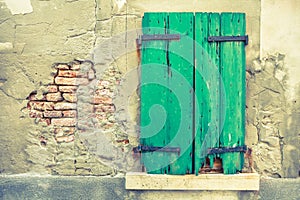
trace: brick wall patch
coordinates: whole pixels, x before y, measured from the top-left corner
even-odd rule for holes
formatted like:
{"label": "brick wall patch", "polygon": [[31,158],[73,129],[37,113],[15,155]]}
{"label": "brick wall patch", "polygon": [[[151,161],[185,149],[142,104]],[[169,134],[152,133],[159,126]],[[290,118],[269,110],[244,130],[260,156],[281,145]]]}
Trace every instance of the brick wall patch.
{"label": "brick wall patch", "polygon": [[[124,152],[123,145],[130,150],[129,141],[126,134],[124,134],[115,118],[116,108],[114,104],[115,92],[116,86],[120,84],[121,74],[115,67],[111,66],[101,74],[101,78],[96,79],[96,73],[92,61],[82,61],[76,60],[70,63],[60,63],[53,65],[54,70],[52,82],[45,86],[40,90],[31,92],[27,98],[28,101],[27,106],[30,118],[35,118],[37,123],[41,122],[45,123],[50,135],[44,136],[42,132],[37,135],[45,147],[49,144],[49,140],[54,141],[56,145],[57,154],[53,160],[57,164],[51,164],[51,170],[53,174],[69,175],[82,174],[87,174],[92,175],[96,173],[92,166],[84,160],[90,160],[94,163],[102,162],[111,167],[110,163],[106,163],[101,158],[98,162],[91,154],[100,158],[104,150],[119,148],[119,151]],[[101,149],[99,151],[99,144],[95,140],[106,141],[104,137],[112,138],[105,142],[107,147],[100,145]],[[109,132],[111,135],[96,135],[100,131]]]}

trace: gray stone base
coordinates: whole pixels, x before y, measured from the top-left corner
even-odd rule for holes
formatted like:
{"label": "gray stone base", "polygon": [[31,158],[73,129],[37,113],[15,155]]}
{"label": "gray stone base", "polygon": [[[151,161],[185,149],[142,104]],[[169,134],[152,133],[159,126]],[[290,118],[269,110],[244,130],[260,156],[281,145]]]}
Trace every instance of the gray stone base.
{"label": "gray stone base", "polygon": [[162,199],[210,199],[208,200],[219,199],[268,199],[272,200],[279,199],[284,199],[293,200],[300,199],[300,187],[299,189],[300,179],[261,179],[260,188],[260,192],[248,192],[226,191],[149,191],[125,190],[125,177],[87,177],[47,176],[15,175],[13,176],[0,176],[0,199],[54,199],[96,199],[103,200],[132,199],[153,199],[157,200]]}

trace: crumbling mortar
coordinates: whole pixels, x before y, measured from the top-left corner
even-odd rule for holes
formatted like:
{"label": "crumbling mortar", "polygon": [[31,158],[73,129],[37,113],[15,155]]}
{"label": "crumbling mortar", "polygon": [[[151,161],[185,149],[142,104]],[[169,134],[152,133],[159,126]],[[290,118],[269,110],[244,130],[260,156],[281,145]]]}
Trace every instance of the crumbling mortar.
{"label": "crumbling mortar", "polygon": [[[285,93],[284,95],[286,85],[285,81],[287,76],[284,67],[284,54],[276,54],[274,55],[270,55],[266,58],[253,62],[253,66],[249,66],[247,70],[247,88],[254,88],[254,91],[251,91],[251,95],[248,96],[247,103],[252,104],[251,110],[254,114],[253,122],[247,120],[247,124],[251,124],[256,128],[258,141],[257,145],[258,149],[254,146],[255,151],[262,147],[258,144],[264,144],[266,149],[272,150],[275,148],[270,145],[268,140],[269,136],[278,138],[278,139],[274,145],[278,146],[278,153],[276,158],[268,160],[274,164],[269,166],[260,166],[260,164],[254,163],[257,170],[275,177],[282,177],[283,175],[284,159],[284,150],[285,140],[281,133],[283,131],[281,127],[284,126],[287,114],[287,108]],[[277,103],[272,100],[265,100],[265,95],[272,94],[272,93],[278,95]],[[265,158],[258,150],[255,154],[259,162],[264,162]],[[268,131],[266,128],[270,128],[268,134],[264,139],[261,131]],[[282,113],[284,116],[278,118],[278,113]],[[267,84],[260,82],[265,80],[268,80]],[[277,76],[277,71],[280,70],[279,76]],[[263,78],[265,75],[268,77]],[[270,166],[274,165],[275,168]],[[246,111],[250,113],[250,110]]]}

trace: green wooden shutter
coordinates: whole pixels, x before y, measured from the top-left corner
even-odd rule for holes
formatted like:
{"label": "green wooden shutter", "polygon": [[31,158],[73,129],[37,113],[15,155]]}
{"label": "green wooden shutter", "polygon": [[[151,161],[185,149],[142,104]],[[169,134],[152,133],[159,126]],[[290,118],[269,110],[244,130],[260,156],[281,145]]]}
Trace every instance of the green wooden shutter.
{"label": "green wooden shutter", "polygon": [[[220,59],[221,75],[223,80],[225,91],[225,95],[222,95],[223,100],[226,112],[223,131],[221,135],[220,142],[220,147],[232,147],[244,145],[245,131],[245,108],[246,91],[245,64],[245,48],[243,42],[224,42],[220,44]],[[245,19],[245,14],[239,13],[221,13],[221,36],[230,36],[245,35],[245,28],[246,24]],[[234,153],[225,153],[221,155],[224,173],[229,174],[235,173],[243,168],[244,160],[244,154],[239,152]]]}
{"label": "green wooden shutter", "polygon": [[[198,121],[195,127],[196,136],[195,137],[195,163],[196,175],[205,161],[206,152],[207,148],[218,147],[218,143],[220,127],[219,123],[220,121],[220,111],[219,74],[219,43],[208,43],[208,36],[219,36],[220,32],[220,19],[218,13],[195,13],[195,57],[196,61],[195,86],[196,101],[198,101],[199,111],[196,110],[195,117]],[[212,168],[215,155],[210,155],[210,167]]]}
{"label": "green wooden shutter", "polygon": [[[195,117],[198,121],[198,125],[195,130],[196,134],[195,141],[195,166],[196,174],[205,161],[205,152],[206,148],[223,147],[244,146],[245,124],[245,52],[244,43],[236,41],[230,42],[208,42],[208,36],[240,36],[245,35],[245,15],[241,13],[222,13],[221,15],[217,13],[196,13],[195,18],[195,60],[196,58],[195,89],[196,99],[199,103],[199,110],[195,113]],[[223,168],[225,174],[235,173],[243,168],[243,153],[238,153],[225,153],[218,155],[208,155],[210,167],[213,168],[213,162],[216,157],[221,157]]]}
{"label": "green wooden shutter", "polygon": [[[146,41],[142,43],[141,84],[141,145],[152,147],[177,147],[181,149],[180,154],[167,152],[146,152],[142,153],[142,161],[148,173],[183,174],[192,173],[192,167],[193,119],[193,96],[192,92],[193,84],[193,64],[181,57],[186,55],[193,63],[193,13],[186,13],[182,14],[178,13],[145,13],[143,20],[143,34],[155,34],[180,33],[182,38],[178,41],[162,41],[160,40]],[[161,126],[160,122],[164,122],[161,130],[156,130],[156,128]],[[164,114],[162,109],[166,109]]]}
{"label": "green wooden shutter", "polygon": [[[181,149],[180,155],[173,152],[142,152],[142,161],[148,173],[178,174],[193,173],[198,174],[199,169],[205,164],[207,148],[234,147],[244,145],[245,125],[245,51],[243,42],[208,42],[208,36],[239,36],[245,34],[245,15],[241,13],[145,13],[142,23],[143,27],[143,34],[181,34],[180,41],[154,40],[142,42],[141,81],[140,95],[141,99],[140,120],[141,129],[140,140],[141,145],[151,147],[177,147]],[[211,168],[216,157],[221,157],[225,174],[235,173],[243,168],[243,152],[208,155]],[[194,96],[193,87],[195,92]]]}
{"label": "green wooden shutter", "polygon": [[[142,145],[147,146],[157,146],[161,147],[166,145],[167,131],[167,125],[164,121],[164,110],[167,106],[167,68],[165,67],[167,64],[167,46],[166,42],[157,40],[158,41],[144,42],[142,44],[141,80],[141,91],[140,95],[141,99],[141,134],[140,136]],[[166,13],[145,13],[142,23],[143,29],[143,34],[164,34],[166,27],[167,17]],[[149,173],[156,173],[160,174],[165,172],[167,169],[165,162],[168,158],[167,153],[157,152],[146,152],[142,154],[142,162]],[[159,123],[163,121],[163,125]]]}

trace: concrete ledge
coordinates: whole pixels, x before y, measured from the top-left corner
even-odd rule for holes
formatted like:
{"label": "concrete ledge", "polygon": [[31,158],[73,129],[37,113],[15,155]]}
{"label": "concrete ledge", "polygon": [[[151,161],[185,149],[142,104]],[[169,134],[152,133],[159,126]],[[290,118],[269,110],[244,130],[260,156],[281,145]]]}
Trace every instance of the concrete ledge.
{"label": "concrete ledge", "polygon": [[231,175],[217,174],[202,174],[197,176],[193,175],[169,175],[151,174],[136,172],[131,172],[126,174],[126,189],[131,190],[203,190],[242,191],[259,191],[259,186],[260,178],[257,173],[244,173]]}
{"label": "concrete ledge", "polygon": [[292,178],[288,179],[278,178],[261,178],[259,192],[255,191],[216,191],[212,190],[208,191],[198,190],[141,190],[125,190],[125,177],[119,174],[117,177],[99,177],[93,176],[89,177],[83,176],[56,176],[34,175],[30,174],[24,175],[0,175],[0,199],[8,200],[13,199],[47,200],[50,199],[82,199],[121,200],[137,200],[142,199],[159,200],[172,199],[176,200],[189,199],[216,200],[253,200],[257,199],[266,200],[273,200],[277,199],[284,200],[300,200],[300,178]]}

